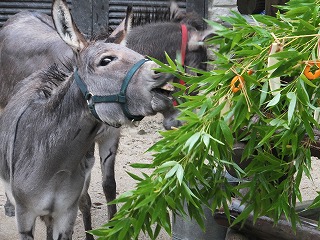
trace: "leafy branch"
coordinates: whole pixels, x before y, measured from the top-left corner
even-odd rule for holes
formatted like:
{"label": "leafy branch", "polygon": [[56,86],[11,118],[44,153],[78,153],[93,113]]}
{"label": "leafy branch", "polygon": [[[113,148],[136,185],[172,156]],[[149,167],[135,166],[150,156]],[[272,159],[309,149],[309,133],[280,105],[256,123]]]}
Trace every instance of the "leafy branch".
{"label": "leafy branch", "polygon": [[[310,145],[305,142],[306,136],[309,142],[315,141],[314,130],[320,126],[314,116],[320,110],[319,99],[319,78],[309,79],[306,69],[309,63],[311,77],[315,75],[320,56],[319,30],[320,32],[319,0],[292,0],[280,8],[283,12],[274,17],[258,15],[253,15],[251,24],[239,14],[234,11],[233,16],[221,18],[232,26],[226,27],[214,22],[207,21],[216,31],[217,36],[213,37],[209,43],[216,48],[210,48],[216,59],[210,63],[215,67],[210,71],[193,70],[200,76],[189,76],[183,73],[182,66],[168,58],[168,66],[159,62],[162,71],[173,73],[187,82],[189,90],[197,89],[199,95],[189,96],[184,94],[186,87],[176,84],[182,90],[178,93],[184,101],[179,107],[181,111],[180,119],[186,122],[181,128],[161,133],[163,138],[149,149],[155,154],[153,164],[134,164],[133,167],[154,170],[150,175],[144,173],[142,177],[129,173],[137,182],[136,188],[120,196],[114,203],[123,204],[114,218],[107,224],[91,232],[101,239],[137,239],[141,231],[146,233],[154,240],[162,227],[171,234],[170,213],[190,216],[197,221],[200,226],[204,228],[202,205],[210,207],[213,212],[218,208],[223,207],[229,218],[228,204],[233,196],[245,203],[245,209],[233,224],[243,221],[252,212],[255,220],[260,216],[269,216],[277,222],[284,215],[295,226],[299,220],[295,211],[296,201],[303,201],[299,188],[302,175],[310,177],[311,159]],[[243,170],[234,160],[233,147],[235,143],[243,143],[245,147],[241,158],[250,162]],[[251,181],[242,181],[236,186],[231,185],[224,176],[226,170],[233,170],[238,178]],[[281,88],[270,89],[270,80],[280,78]],[[270,55],[270,47],[275,43],[282,47],[279,51]],[[231,81],[236,77],[243,79],[241,83],[236,81],[238,90],[234,91]],[[312,206],[319,206],[320,200],[318,196]],[[274,64],[268,64],[271,58],[275,59]],[[183,205],[187,205],[187,213]]]}

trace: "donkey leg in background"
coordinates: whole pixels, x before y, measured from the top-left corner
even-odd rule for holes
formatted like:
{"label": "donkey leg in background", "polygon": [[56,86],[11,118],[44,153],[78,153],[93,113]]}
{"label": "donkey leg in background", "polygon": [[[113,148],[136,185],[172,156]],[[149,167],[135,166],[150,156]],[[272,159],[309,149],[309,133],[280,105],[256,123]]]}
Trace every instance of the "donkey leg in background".
{"label": "donkey leg in background", "polygon": [[86,240],[94,240],[94,238],[91,234],[87,233],[87,231],[88,231],[92,230],[91,211],[91,207],[92,205],[90,196],[87,191],[81,196],[79,204],[79,208],[82,213],[84,226],[85,231],[86,231]]}
{"label": "donkey leg in background", "polygon": [[53,220],[51,216],[44,216],[40,218],[42,219],[41,220],[45,223],[46,227],[46,232],[47,236],[46,240],[53,240]]}
{"label": "donkey leg in background", "polygon": [[[120,138],[120,128],[106,127],[100,134],[97,142],[99,146],[99,151],[101,167],[102,175],[102,185],[105,196],[108,203],[116,198],[116,192],[115,169],[115,160],[119,142]],[[115,214],[117,210],[115,205],[108,205],[108,219],[110,220]],[[105,136],[112,136],[112,138],[108,137]]]}

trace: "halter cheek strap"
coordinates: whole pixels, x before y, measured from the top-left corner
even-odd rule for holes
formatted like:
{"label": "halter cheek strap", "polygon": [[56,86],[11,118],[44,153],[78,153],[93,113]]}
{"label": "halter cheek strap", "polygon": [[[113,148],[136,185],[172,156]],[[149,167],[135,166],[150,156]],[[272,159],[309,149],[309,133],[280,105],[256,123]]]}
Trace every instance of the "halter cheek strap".
{"label": "halter cheek strap", "polygon": [[[181,44],[181,63],[183,67],[185,63],[185,61],[187,48],[188,38],[188,30],[186,25],[185,24],[181,24],[181,31],[182,35]],[[180,81],[181,84],[185,84],[185,82],[181,80]]]}
{"label": "halter cheek strap", "polygon": [[125,77],[120,90],[120,94],[111,95],[107,95],[103,96],[95,95],[88,91],[86,84],[82,81],[78,73],[77,67],[74,71],[74,78],[86,101],[90,111],[96,119],[101,120],[97,113],[95,109],[95,104],[98,103],[108,103],[106,102],[120,103],[123,112],[127,118],[131,121],[138,121],[142,120],[144,116],[131,115],[128,108],[126,94],[129,83],[136,71],[146,62],[150,60],[146,59],[142,59],[135,64],[129,71]]}

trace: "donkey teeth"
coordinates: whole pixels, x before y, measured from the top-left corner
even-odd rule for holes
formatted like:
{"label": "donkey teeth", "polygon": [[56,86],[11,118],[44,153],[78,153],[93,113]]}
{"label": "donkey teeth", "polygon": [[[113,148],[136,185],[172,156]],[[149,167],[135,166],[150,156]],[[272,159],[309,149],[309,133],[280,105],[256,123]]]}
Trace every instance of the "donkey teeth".
{"label": "donkey teeth", "polygon": [[163,86],[161,86],[161,89],[164,90],[172,92],[174,91],[174,86],[172,84],[168,83],[167,83]]}

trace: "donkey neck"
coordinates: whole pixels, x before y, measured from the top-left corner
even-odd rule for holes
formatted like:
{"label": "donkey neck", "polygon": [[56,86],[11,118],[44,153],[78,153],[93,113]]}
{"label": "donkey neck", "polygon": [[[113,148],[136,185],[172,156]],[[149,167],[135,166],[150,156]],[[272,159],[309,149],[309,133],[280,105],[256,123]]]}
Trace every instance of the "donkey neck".
{"label": "donkey neck", "polygon": [[[17,121],[16,135],[14,145],[13,164],[18,176],[23,176],[30,173],[48,175],[53,172],[64,170],[70,170],[71,172],[80,167],[81,162],[90,146],[94,142],[94,138],[99,128],[102,124],[93,118],[90,113],[81,93],[73,79],[73,75],[63,83],[65,86],[52,90],[52,95],[45,97],[41,96],[28,102],[28,106],[26,106],[25,110]],[[26,132],[31,133],[24,137]],[[19,159],[14,157],[19,155]],[[29,159],[25,162],[23,159]]]}

